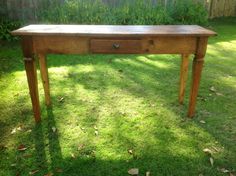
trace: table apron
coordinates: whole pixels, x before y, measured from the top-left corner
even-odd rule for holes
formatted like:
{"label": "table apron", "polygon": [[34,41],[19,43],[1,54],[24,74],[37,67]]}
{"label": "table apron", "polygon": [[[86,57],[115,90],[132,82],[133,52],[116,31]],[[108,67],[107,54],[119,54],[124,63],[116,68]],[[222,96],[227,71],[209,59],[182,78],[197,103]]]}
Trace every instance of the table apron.
{"label": "table apron", "polygon": [[40,53],[65,54],[195,54],[197,49],[197,45],[198,37],[186,36],[187,37],[179,36],[147,37],[129,37],[124,38],[120,37],[105,37],[101,38],[91,37],[65,36],[32,36],[33,47],[34,53]]}

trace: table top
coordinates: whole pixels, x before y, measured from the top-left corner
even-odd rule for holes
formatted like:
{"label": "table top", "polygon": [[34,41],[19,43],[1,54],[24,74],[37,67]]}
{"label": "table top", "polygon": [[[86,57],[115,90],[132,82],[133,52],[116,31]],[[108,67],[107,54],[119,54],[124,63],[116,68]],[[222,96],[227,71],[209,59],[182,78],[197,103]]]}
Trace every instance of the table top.
{"label": "table top", "polygon": [[24,36],[27,35],[45,35],[80,36],[123,36],[123,37],[130,36],[213,36],[217,34],[215,32],[202,27],[197,25],[30,25],[11,32],[14,35]]}

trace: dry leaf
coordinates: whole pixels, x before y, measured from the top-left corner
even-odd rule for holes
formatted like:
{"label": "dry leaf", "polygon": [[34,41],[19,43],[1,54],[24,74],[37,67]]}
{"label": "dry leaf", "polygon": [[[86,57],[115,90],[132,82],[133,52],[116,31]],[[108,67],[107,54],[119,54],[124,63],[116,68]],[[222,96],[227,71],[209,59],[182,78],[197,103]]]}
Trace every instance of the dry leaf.
{"label": "dry leaf", "polygon": [[47,173],[49,174],[45,174],[44,176],[53,176],[53,173]]}
{"label": "dry leaf", "polygon": [[63,102],[64,98],[65,97],[61,97],[57,100],[60,102]]}
{"label": "dry leaf", "polygon": [[213,146],[211,147],[217,152],[218,152],[220,151],[221,150]]}
{"label": "dry leaf", "polygon": [[86,129],[83,127],[81,127],[81,130],[84,131]]}
{"label": "dry leaf", "polygon": [[20,145],[19,145],[17,149],[20,151],[24,151],[28,148],[24,145],[22,144]]}
{"label": "dry leaf", "polygon": [[231,173],[229,173],[229,176],[235,176],[235,174]]}
{"label": "dry leaf", "polygon": [[37,173],[38,172],[40,171],[38,170],[33,170],[29,172],[29,175],[33,175]]}
{"label": "dry leaf", "polygon": [[212,86],[212,88],[211,86],[209,90],[213,92],[216,92],[216,90],[214,86]]}
{"label": "dry leaf", "polygon": [[224,173],[229,173],[230,171],[224,168],[222,168],[218,170],[221,172]]}
{"label": "dry leaf", "polygon": [[132,155],[133,153],[132,149],[130,149],[129,148],[128,153]]}
{"label": "dry leaf", "polygon": [[71,157],[74,159],[75,158],[75,154],[73,153],[71,153]]}
{"label": "dry leaf", "polygon": [[212,167],[214,164],[214,160],[211,156],[209,159],[211,164]]}
{"label": "dry leaf", "polygon": [[23,130],[22,129],[20,125],[17,129],[19,131]]}
{"label": "dry leaf", "polygon": [[206,122],[204,120],[200,120],[200,123],[205,124]]}
{"label": "dry leaf", "polygon": [[212,151],[210,149],[206,148],[202,150],[205,151],[203,152],[210,154],[212,154]]}
{"label": "dry leaf", "polygon": [[33,131],[32,130],[30,129],[25,132],[29,133]]}
{"label": "dry leaf", "polygon": [[95,133],[96,137],[98,135],[98,131],[96,129]]}
{"label": "dry leaf", "polygon": [[219,96],[224,96],[222,93],[216,92],[216,95]]}
{"label": "dry leaf", "polygon": [[137,168],[132,168],[128,170],[128,174],[133,175],[138,175],[139,173],[139,169]]}
{"label": "dry leaf", "polygon": [[21,131],[22,130],[21,126],[14,128],[13,130],[12,128],[11,134],[13,134],[17,132],[17,131]]}
{"label": "dry leaf", "polygon": [[11,131],[11,135],[12,134],[16,133],[16,128],[15,128]]}
{"label": "dry leaf", "polygon": [[52,131],[55,133],[57,129],[55,128],[57,127],[52,127]]}
{"label": "dry leaf", "polygon": [[151,175],[150,171],[147,171],[146,174],[146,176],[150,176]]}

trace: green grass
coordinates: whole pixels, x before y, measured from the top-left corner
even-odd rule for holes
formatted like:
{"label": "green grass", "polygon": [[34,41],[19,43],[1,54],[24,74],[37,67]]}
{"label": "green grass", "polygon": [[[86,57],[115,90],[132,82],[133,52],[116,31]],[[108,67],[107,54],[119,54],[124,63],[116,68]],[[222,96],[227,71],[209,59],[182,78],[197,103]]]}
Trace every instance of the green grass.
{"label": "green grass", "polygon": [[[71,55],[67,56],[49,55],[48,62],[53,107],[47,109],[44,103],[44,99],[41,81],[39,76],[40,99],[42,110],[42,124],[35,125],[31,109],[31,105],[20,47],[18,43],[1,43],[0,52],[0,175],[8,176],[15,175],[28,175],[31,170],[40,170],[34,175],[44,175],[48,173],[54,173],[54,175],[108,176],[121,176],[128,175],[127,171],[131,168],[139,168],[141,175],[145,175],[145,171],[150,171],[152,175],[158,176],[165,175],[197,175],[202,174],[207,176],[228,175],[219,171],[220,167],[230,170],[236,170],[236,63],[236,18],[225,20],[211,22],[211,27],[218,32],[218,37],[210,39],[199,95],[195,119],[191,120],[186,118],[189,94],[190,74],[184,106],[177,105],[180,57],[171,55]],[[203,152],[203,148],[209,148],[213,151],[214,167],[210,164],[208,155]],[[21,143],[28,147],[24,152],[16,150]],[[22,127],[16,133],[11,134],[12,129]],[[216,93],[209,90],[212,86],[216,89]],[[129,148],[133,151],[133,155],[128,153]],[[61,97],[65,98],[62,102],[58,101]],[[53,132],[53,126],[58,130]],[[97,128],[98,135],[94,135]],[[199,122],[205,120],[205,124]]]}

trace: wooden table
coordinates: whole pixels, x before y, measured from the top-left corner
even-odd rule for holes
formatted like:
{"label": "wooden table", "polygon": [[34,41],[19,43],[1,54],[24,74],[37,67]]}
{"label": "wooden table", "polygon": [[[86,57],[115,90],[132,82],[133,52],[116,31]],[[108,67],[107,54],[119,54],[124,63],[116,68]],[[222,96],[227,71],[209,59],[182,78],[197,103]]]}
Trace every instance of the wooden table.
{"label": "wooden table", "polygon": [[209,37],[217,34],[212,31],[196,25],[170,25],[148,26],[137,25],[133,26],[92,25],[30,25],[11,32],[13,34],[21,37],[25,68],[28,82],[35,120],[36,122],[40,122],[40,107],[38,91],[38,87],[36,69],[36,58],[39,59],[40,70],[45,94],[46,105],[50,105],[50,95],[48,73],[46,61],[46,54],[50,53],[61,54],[133,54],[181,54],[182,60],[180,78],[179,103],[183,103],[190,54],[194,54],[192,69],[192,81],[188,113],[189,118],[194,116],[196,101],[205,54]]}

